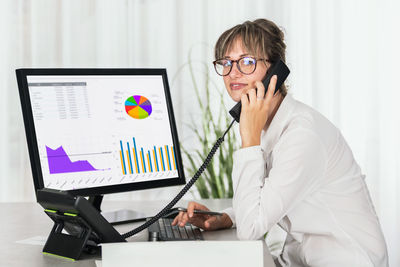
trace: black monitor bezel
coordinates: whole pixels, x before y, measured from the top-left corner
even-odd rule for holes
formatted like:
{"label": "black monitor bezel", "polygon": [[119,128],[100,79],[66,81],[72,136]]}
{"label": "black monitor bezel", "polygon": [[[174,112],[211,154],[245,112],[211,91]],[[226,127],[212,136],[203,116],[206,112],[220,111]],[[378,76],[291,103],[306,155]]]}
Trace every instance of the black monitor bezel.
{"label": "black monitor bezel", "polygon": [[185,184],[184,168],[183,168],[178,136],[173,109],[166,69],[158,68],[130,68],[124,69],[118,68],[114,69],[110,68],[100,68],[96,69],[80,68],[51,68],[43,68],[33,69],[25,68],[23,69],[17,69],[16,73],[25,128],[31,167],[35,191],[44,188],[43,178],[36,135],[27,79],[27,76],[43,76],[72,75],[76,76],[83,75],[161,75],[163,80],[164,89],[172,134],[173,144],[175,148],[178,176],[177,178],[173,178],[144,182],[129,183],[117,185],[113,185],[89,188],[71,190],[67,190],[71,195],[92,196],[124,192],[163,187],[179,185]]}

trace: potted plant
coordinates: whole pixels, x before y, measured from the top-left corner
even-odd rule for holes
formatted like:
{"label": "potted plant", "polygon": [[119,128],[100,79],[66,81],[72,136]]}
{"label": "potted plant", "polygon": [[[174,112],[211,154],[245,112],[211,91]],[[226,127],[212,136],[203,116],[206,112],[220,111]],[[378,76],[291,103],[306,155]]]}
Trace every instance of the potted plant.
{"label": "potted plant", "polygon": [[[204,62],[192,60],[192,47],[189,52],[188,58],[188,62],[179,69],[178,74],[184,69],[188,69],[197,105],[200,118],[193,119],[193,115],[190,116],[190,122],[185,124],[195,137],[196,142],[199,146],[189,146],[184,143],[181,147],[185,164],[185,171],[189,177],[193,175],[204,161],[210,150],[216,141],[225,131],[231,123],[232,118],[229,114],[224,101],[224,90],[218,87],[214,81],[210,78],[210,67]],[[233,162],[233,153],[238,147],[235,131],[231,130],[226,135],[224,141],[203,173],[195,183],[197,191],[201,198],[232,198],[233,194],[232,181],[231,177]],[[218,109],[211,103],[219,103]],[[195,68],[200,66],[200,72]],[[201,91],[199,85],[201,83]]]}

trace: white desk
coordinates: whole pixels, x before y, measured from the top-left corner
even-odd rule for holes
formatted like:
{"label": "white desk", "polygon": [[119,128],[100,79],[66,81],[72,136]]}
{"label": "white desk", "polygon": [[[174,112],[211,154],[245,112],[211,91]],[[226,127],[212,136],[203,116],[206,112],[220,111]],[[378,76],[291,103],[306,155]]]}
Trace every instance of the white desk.
{"label": "white desk", "polygon": [[[37,236],[48,236],[52,228],[53,223],[44,212],[42,207],[36,203],[0,203],[1,218],[0,237],[0,266],[6,266],[11,267],[15,266],[46,267],[70,266],[79,267],[95,267],[95,259],[100,259],[94,257],[73,262],[49,256],[42,255],[43,246],[16,243],[16,241],[23,240]],[[105,201],[102,209],[106,211],[111,211],[125,208],[140,211],[154,213],[160,210],[168,201],[131,201],[117,202]],[[237,240],[235,228],[217,231],[203,232],[203,235],[206,240]],[[216,210],[221,210],[231,205],[231,200],[201,200],[200,202],[206,205],[211,209]],[[129,242],[142,242],[147,241],[147,231],[145,230],[128,239]],[[133,223],[117,226],[115,228],[120,232],[126,232],[138,226],[141,223]],[[268,250],[265,245],[264,254],[264,266],[272,267],[275,266]],[[180,201],[177,206],[187,206],[187,201]]]}

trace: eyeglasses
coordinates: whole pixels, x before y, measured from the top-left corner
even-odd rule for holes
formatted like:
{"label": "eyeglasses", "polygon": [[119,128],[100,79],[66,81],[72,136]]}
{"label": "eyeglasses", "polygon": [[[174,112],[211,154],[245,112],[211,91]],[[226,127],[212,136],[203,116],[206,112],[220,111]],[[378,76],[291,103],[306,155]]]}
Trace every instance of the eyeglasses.
{"label": "eyeglasses", "polygon": [[233,65],[234,61],[235,62],[237,63],[237,67],[240,72],[246,75],[252,74],[256,69],[257,61],[269,61],[266,59],[259,58],[259,59],[252,57],[246,56],[240,58],[236,60],[224,59],[220,59],[213,61],[214,67],[218,75],[222,76],[226,76],[231,72]]}

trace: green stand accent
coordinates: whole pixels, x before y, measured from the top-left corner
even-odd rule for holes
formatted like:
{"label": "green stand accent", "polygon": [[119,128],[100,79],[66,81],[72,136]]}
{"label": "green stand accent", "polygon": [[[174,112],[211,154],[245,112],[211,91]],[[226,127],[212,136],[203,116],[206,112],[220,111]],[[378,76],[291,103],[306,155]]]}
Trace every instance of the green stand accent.
{"label": "green stand accent", "polygon": [[75,259],[70,258],[57,255],[45,252],[43,252],[44,255],[48,255],[53,256],[59,258],[66,259],[71,261],[75,261]]}

